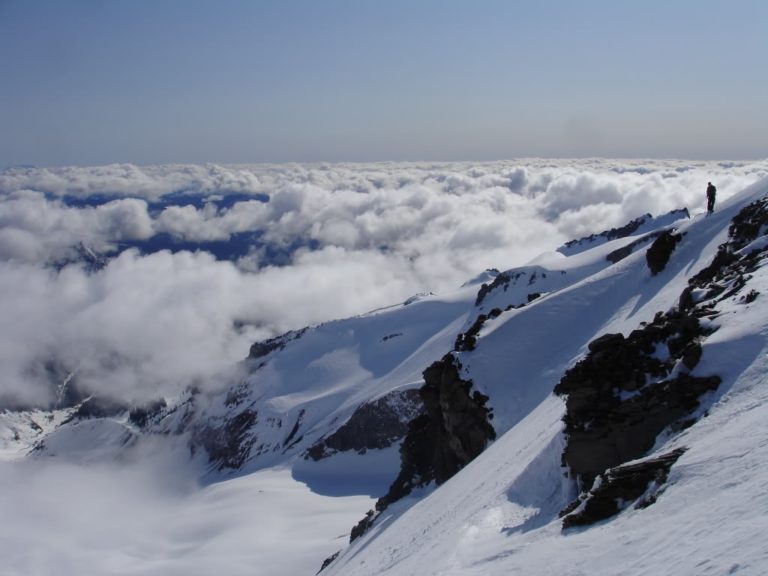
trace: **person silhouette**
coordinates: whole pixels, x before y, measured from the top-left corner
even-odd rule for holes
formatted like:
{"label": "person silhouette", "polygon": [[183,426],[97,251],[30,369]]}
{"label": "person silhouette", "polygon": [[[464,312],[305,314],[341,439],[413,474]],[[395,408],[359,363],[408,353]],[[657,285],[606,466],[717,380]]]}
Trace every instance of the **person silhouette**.
{"label": "person silhouette", "polygon": [[707,211],[710,215],[713,211],[715,202],[716,194],[716,187],[709,181],[706,192],[707,200]]}

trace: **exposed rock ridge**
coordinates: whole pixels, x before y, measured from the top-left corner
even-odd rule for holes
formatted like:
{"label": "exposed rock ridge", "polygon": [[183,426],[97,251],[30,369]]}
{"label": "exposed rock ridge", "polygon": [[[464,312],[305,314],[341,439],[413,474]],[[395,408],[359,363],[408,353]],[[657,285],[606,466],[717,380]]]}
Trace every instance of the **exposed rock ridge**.
{"label": "exposed rock ridge", "polygon": [[729,229],[729,240],[719,246],[713,261],[689,280],[689,287],[682,293],[679,306],[686,309],[694,306],[702,300],[710,300],[710,306],[714,306],[719,301],[729,297],[740,291],[746,284],[750,272],[759,266],[768,246],[757,246],[745,253],[745,249],[760,236],[764,236],[768,231],[768,198],[764,198],[745,207],[733,219]]}
{"label": "exposed rock ridge", "polygon": [[567,242],[560,247],[558,251],[564,254],[575,254],[593,247],[596,242],[602,243],[629,236],[637,233],[641,233],[648,230],[652,227],[659,227],[667,225],[677,220],[691,218],[687,208],[673,210],[666,214],[655,218],[649,213],[635,219],[623,226],[615,228]]}
{"label": "exposed rock ridge", "polygon": [[608,230],[577,239],[566,242],[563,246],[565,248],[571,248],[580,244],[591,243],[599,239],[612,240],[625,237],[630,235],[636,231],[644,224],[652,219],[651,213],[647,213],[629,222],[623,226],[612,228]]}
{"label": "exposed rock ridge", "polygon": [[219,470],[240,468],[250,456],[256,437],[251,431],[258,418],[258,412],[251,408],[246,408],[230,418],[217,419],[195,428],[192,439],[193,444],[202,446],[208,454],[209,460]]}
{"label": "exposed rock ridge", "polygon": [[646,261],[652,275],[656,275],[663,271],[677,245],[682,239],[682,234],[675,234],[673,230],[666,230],[660,234],[646,252]]}
{"label": "exposed rock ridge", "polygon": [[515,278],[522,276],[523,272],[518,272],[513,275],[511,272],[500,272],[491,283],[483,283],[480,288],[476,297],[475,306],[479,306],[481,304],[488,294],[499,288],[506,289],[511,281]]}
{"label": "exposed rock ridge", "polygon": [[502,312],[502,310],[498,308],[493,308],[487,315],[481,313],[469,329],[465,332],[458,335],[453,346],[455,351],[470,351],[475,349],[478,334],[487,320],[490,318],[497,318]]}
{"label": "exposed rock ridge", "polygon": [[[717,303],[740,295],[738,302],[750,303],[760,295],[755,291],[746,291],[750,271],[761,265],[768,249],[768,242],[755,242],[753,249],[746,249],[768,229],[768,199],[764,198],[744,208],[731,222],[728,241],[721,245],[712,262],[689,280],[689,285],[681,294],[678,305],[666,313],[658,312],[651,324],[645,324],[625,337],[621,334],[606,334],[590,343],[588,355],[568,371],[555,388],[555,393],[566,396],[565,430],[567,442],[562,459],[583,490],[591,487],[597,477],[611,485],[612,479],[622,476],[623,463],[640,458],[652,448],[659,433],[666,429],[678,430],[692,424],[702,394],[717,388],[721,380],[718,375],[696,376],[691,374],[702,356],[701,341],[718,328],[704,326],[700,320],[704,318],[714,319],[718,316]],[[575,525],[595,516],[591,511],[577,517],[568,516],[564,525]],[[595,497],[595,489],[607,490],[599,481],[576,505]],[[599,495],[591,508],[607,509]],[[620,497],[627,501],[637,498],[630,490]],[[680,241],[679,237],[670,239],[673,245]]]}
{"label": "exposed rock ridge", "polygon": [[423,413],[423,404],[418,389],[409,389],[403,391],[397,390],[371,402],[360,405],[346,422],[330,435],[320,440],[307,450],[305,457],[318,461],[339,452],[352,451],[363,454],[370,449],[381,449],[386,448],[399,441],[406,435],[410,421]]}
{"label": "exposed rock ridge", "polygon": [[640,247],[658,238],[664,231],[655,231],[643,236],[621,248],[613,251],[606,256],[606,259],[613,264],[617,263],[630,255]]}
{"label": "exposed rock ridge", "polygon": [[704,392],[715,389],[721,383],[718,376],[697,377],[689,374],[701,357],[700,339],[708,333],[695,316],[675,310],[665,314],[659,312],[652,323],[632,332],[627,338],[620,334],[607,334],[589,343],[589,354],[566,373],[555,388],[555,394],[567,395],[564,423],[567,440],[563,461],[584,490],[591,486],[596,476],[607,469],[641,457],[652,448],[659,433],[691,413],[698,407],[698,399]]}
{"label": "exposed rock ridge", "polygon": [[408,432],[400,448],[401,460],[400,473],[390,487],[388,493],[377,501],[375,507],[351,532],[351,542],[362,535],[373,523],[378,515],[392,503],[410,494],[414,489],[431,483],[442,484],[482,452],[490,441],[497,436],[490,422],[492,418],[491,409],[486,406],[488,397],[472,389],[473,383],[460,377],[461,364],[451,353],[427,368],[423,374],[425,383],[419,390],[419,394],[424,403],[424,412],[409,423]]}
{"label": "exposed rock ridge", "polygon": [[275,350],[280,350],[284,349],[287,343],[291,341],[300,338],[308,328],[303,328],[302,330],[290,331],[277,337],[262,341],[256,342],[251,346],[248,357],[249,360],[254,360],[265,356]]}
{"label": "exposed rock ridge", "polygon": [[630,464],[625,464],[608,470],[597,478],[591,490],[584,494],[562,513],[564,529],[576,526],[588,525],[615,515],[624,509],[634,504],[634,508],[643,508],[652,504],[663,491],[671,467],[685,451],[682,447],[665,454]]}

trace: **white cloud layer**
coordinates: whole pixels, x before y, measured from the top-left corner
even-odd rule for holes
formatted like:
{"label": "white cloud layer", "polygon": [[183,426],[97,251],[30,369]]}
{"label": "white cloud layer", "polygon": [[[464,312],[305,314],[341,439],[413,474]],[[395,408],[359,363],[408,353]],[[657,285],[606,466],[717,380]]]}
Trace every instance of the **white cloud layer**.
{"label": "white cloud layer", "polygon": [[291,576],[316,573],[323,559],[339,549],[339,538],[374,502],[367,496],[330,497],[312,493],[306,485],[292,479],[289,470],[263,471],[205,486],[197,486],[193,480],[201,472],[185,457],[186,451],[168,448],[169,437],[143,441],[141,449],[126,450],[127,461],[82,466],[57,459],[30,459],[18,462],[0,461],[0,507],[3,511],[3,521],[0,525],[0,550],[3,576],[62,576],[103,575],[182,576],[220,574],[242,576],[267,573],[271,576]]}
{"label": "white cloud layer", "polygon": [[[660,214],[686,206],[693,212],[704,209],[706,181],[715,182],[722,200],[768,173],[768,163],[727,163],[593,160],[571,161],[528,160],[473,164],[409,164],[230,166],[107,166],[91,168],[13,169],[0,172],[0,311],[4,320],[0,333],[0,391],[37,402],[50,393],[38,367],[51,358],[78,372],[78,379],[92,388],[130,400],[172,393],[191,383],[205,385],[245,356],[253,339],[402,301],[416,292],[452,289],[487,267],[507,268],[522,264],[565,241],[626,223],[644,213]],[[141,257],[134,249],[123,253],[98,272],[88,273],[74,264],[57,271],[46,264],[70,259],[80,244],[105,252],[120,242],[145,240],[161,232],[189,242],[226,241],[236,232],[259,231],[264,245],[234,263],[217,261],[209,253],[157,253]],[[154,203],[171,193],[199,196],[202,202],[178,207]],[[100,206],[72,204],[72,197],[104,196]],[[242,195],[234,205],[215,203],[232,192]],[[269,257],[277,251],[288,257],[279,267]]]}

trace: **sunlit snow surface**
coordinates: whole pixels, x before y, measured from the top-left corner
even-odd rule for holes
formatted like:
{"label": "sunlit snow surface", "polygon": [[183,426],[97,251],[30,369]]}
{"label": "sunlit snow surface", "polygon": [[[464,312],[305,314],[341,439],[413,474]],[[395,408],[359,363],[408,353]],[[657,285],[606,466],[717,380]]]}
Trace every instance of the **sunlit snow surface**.
{"label": "sunlit snow surface", "polygon": [[[721,374],[724,383],[708,401],[708,415],[664,446],[664,452],[679,445],[689,448],[673,468],[667,491],[649,509],[631,510],[591,527],[562,532],[557,513],[571,498],[560,467],[562,402],[547,393],[560,376],[546,374],[547,358],[557,364],[559,329],[568,332],[564,340],[585,343],[593,336],[593,324],[583,320],[597,315],[600,333],[631,329],[655,310],[665,310],[685,286],[684,272],[707,265],[713,247],[725,240],[728,221],[744,203],[768,195],[768,182],[761,183],[707,219],[702,215],[679,227],[687,236],[661,278],[650,278],[641,255],[612,267],[518,313],[519,317],[501,323],[464,359],[483,368],[469,370],[499,403],[498,391],[506,388],[508,397],[535,407],[478,458],[438,490],[400,515],[394,510],[391,521],[360,540],[328,571],[328,575],[381,574],[477,575],[540,574],[546,575],[765,574],[768,569],[768,514],[768,384],[767,307],[758,301],[746,305],[735,297],[720,304],[721,314],[714,322],[722,327],[705,341],[703,359],[694,374]],[[764,295],[768,289],[768,270],[763,266],[750,278],[750,287]],[[548,308],[554,313],[540,327],[547,334],[539,336],[522,319],[530,315],[539,321]],[[530,344],[529,337],[551,340],[549,346]],[[538,356],[529,355],[530,348],[541,350]],[[546,383],[548,387],[537,394],[535,388]],[[494,352],[495,345],[507,351]]]}
{"label": "sunlit snow surface", "polygon": [[[53,432],[43,453],[23,454],[67,417],[64,411],[4,417],[0,423],[0,511],[0,574],[315,574],[325,558],[342,549],[328,575],[570,574],[768,574],[768,436],[765,381],[767,308],[761,296],[752,303],[722,302],[721,329],[708,338],[696,374],[718,373],[724,380],[705,418],[663,447],[687,446],[688,450],[672,469],[668,489],[650,509],[628,511],[597,526],[561,533],[557,513],[573,496],[560,468],[562,401],[550,394],[561,375],[585,352],[587,341],[606,332],[628,332],[675,304],[690,275],[709,263],[734,214],[745,204],[768,193],[768,183],[738,192],[765,173],[766,165],[662,164],[655,173],[608,162],[537,164],[418,166],[271,168],[239,183],[251,193],[275,194],[275,205],[289,215],[271,230],[277,239],[297,233],[334,242],[295,254],[289,265],[249,271],[203,253],[124,253],[100,272],[87,273],[76,265],[53,270],[19,256],[45,253],[47,240],[27,242],[32,231],[68,239],[77,226],[112,218],[123,231],[152,232],[162,211],[144,216],[142,206],[118,204],[101,213],[47,215],[42,224],[21,208],[31,187],[56,195],[69,186],[89,193],[108,185],[128,195],[131,182],[145,182],[140,194],[152,200],[192,179],[203,192],[213,172],[229,183],[235,168],[155,169],[120,168],[6,172],[0,182],[15,204],[0,206],[0,247],[7,251],[0,283],[3,295],[2,392],[17,392],[41,384],[28,364],[42,351],[70,360],[105,390],[123,398],[174,397],[190,382],[212,392],[232,384],[229,368],[246,355],[251,342],[275,329],[325,322],[271,357],[265,367],[247,376],[254,394],[265,394],[261,410],[292,422],[306,409],[306,438],[291,452],[254,457],[236,474],[212,474],[199,453],[191,459],[184,438],[136,440],[125,417],[85,422]],[[456,333],[467,329],[479,312],[525,303],[533,290],[542,297],[485,323],[477,349],[460,355],[467,376],[489,396],[499,437],[487,451],[439,489],[430,488],[392,506],[368,534],[348,548],[349,531],[398,472],[396,447],[363,455],[342,454],[316,464],[301,458],[301,451],[349,416],[357,404],[393,390],[419,386],[421,371],[451,349]],[[690,198],[693,219],[674,224],[686,235],[663,274],[650,277],[643,249],[612,266],[604,257],[633,238],[615,241],[569,257],[553,252],[567,237],[562,230],[598,232],[658,207],[678,208]],[[478,284],[460,285],[489,265],[521,271],[520,280],[474,307]],[[172,216],[190,216],[211,230],[230,225],[237,214],[194,206]],[[713,217],[702,215],[699,184],[715,172],[723,194]],[[361,230],[379,239],[409,238],[395,248],[359,244]],[[748,286],[768,295],[768,276],[759,268]],[[388,189],[394,204],[375,193],[376,206],[360,207],[365,194]],[[517,215],[525,234],[497,232]],[[313,229],[304,201],[319,215]],[[354,227],[322,225],[348,218]],[[537,236],[535,254],[523,242]],[[282,427],[273,440],[280,443],[289,431]],[[484,253],[505,261],[489,262],[477,256]]]}
{"label": "sunlit snow surface", "polygon": [[312,574],[318,570],[323,559],[342,548],[348,540],[349,527],[372,502],[365,496],[334,497],[319,496],[291,477],[290,470],[275,468],[199,488],[179,478],[179,471],[137,466],[84,468],[68,464],[36,462],[0,467],[0,486],[4,521],[0,529],[1,573],[6,574],[98,575],[103,574],[182,575],[228,574],[235,575],[281,575]]}

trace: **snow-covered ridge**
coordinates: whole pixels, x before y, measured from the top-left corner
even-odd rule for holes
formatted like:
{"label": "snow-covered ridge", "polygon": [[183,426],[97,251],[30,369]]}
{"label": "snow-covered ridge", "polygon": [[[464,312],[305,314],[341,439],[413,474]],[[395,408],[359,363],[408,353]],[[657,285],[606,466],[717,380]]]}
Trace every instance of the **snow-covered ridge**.
{"label": "snow-covered ridge", "polygon": [[682,219],[690,218],[690,214],[686,208],[671,211],[667,214],[655,217],[648,213],[631,221],[624,226],[610,229],[610,230],[567,242],[558,248],[558,252],[567,256],[580,253],[612,240],[629,236],[639,236],[666,226]]}
{"label": "snow-covered ridge", "polygon": [[[758,301],[768,286],[765,246],[768,181],[749,189],[712,216],[681,224],[674,233],[680,237],[662,270],[652,275],[643,251],[525,307],[504,312],[476,334],[476,346],[457,355],[474,387],[490,398],[499,439],[449,481],[416,504],[410,502],[384,510],[371,529],[327,567],[328,574],[480,573],[494,575],[528,571],[539,574],[587,573],[665,573],[700,574],[702,565],[725,571],[763,574],[768,558],[760,537],[743,527],[744,517],[765,528],[765,521],[753,507],[754,501],[767,502],[764,443],[767,406],[765,329],[768,314]],[[679,310],[699,318],[705,330],[691,333],[689,341],[680,340],[680,327],[668,329],[677,342],[649,348],[649,362],[669,362],[659,379],[684,377],[680,391],[686,398],[681,413],[690,415],[677,426],[664,427],[660,435],[642,450],[658,457],[606,472],[603,487],[620,477],[636,482],[643,467],[651,472],[645,488],[608,514],[623,513],[606,524],[563,532],[559,514],[576,496],[577,485],[564,474],[561,459],[574,432],[562,433],[560,421],[567,407],[550,393],[565,371],[586,353],[619,363],[604,374],[609,397],[640,399],[638,390],[654,381],[631,383],[624,374],[612,381],[611,370],[634,370],[613,346],[645,325],[647,334],[659,333],[666,312]],[[573,515],[602,498],[598,481]],[[662,383],[651,386],[664,406],[672,396]],[[584,405],[611,419],[611,407],[590,402]],[[707,385],[695,393],[686,382],[698,378]],[[655,415],[641,412],[636,422],[652,424]],[[752,438],[733,438],[748,426]],[[611,381],[632,391],[612,392]],[[693,537],[683,531],[694,525],[701,527]],[[588,418],[586,431],[598,425]]]}

